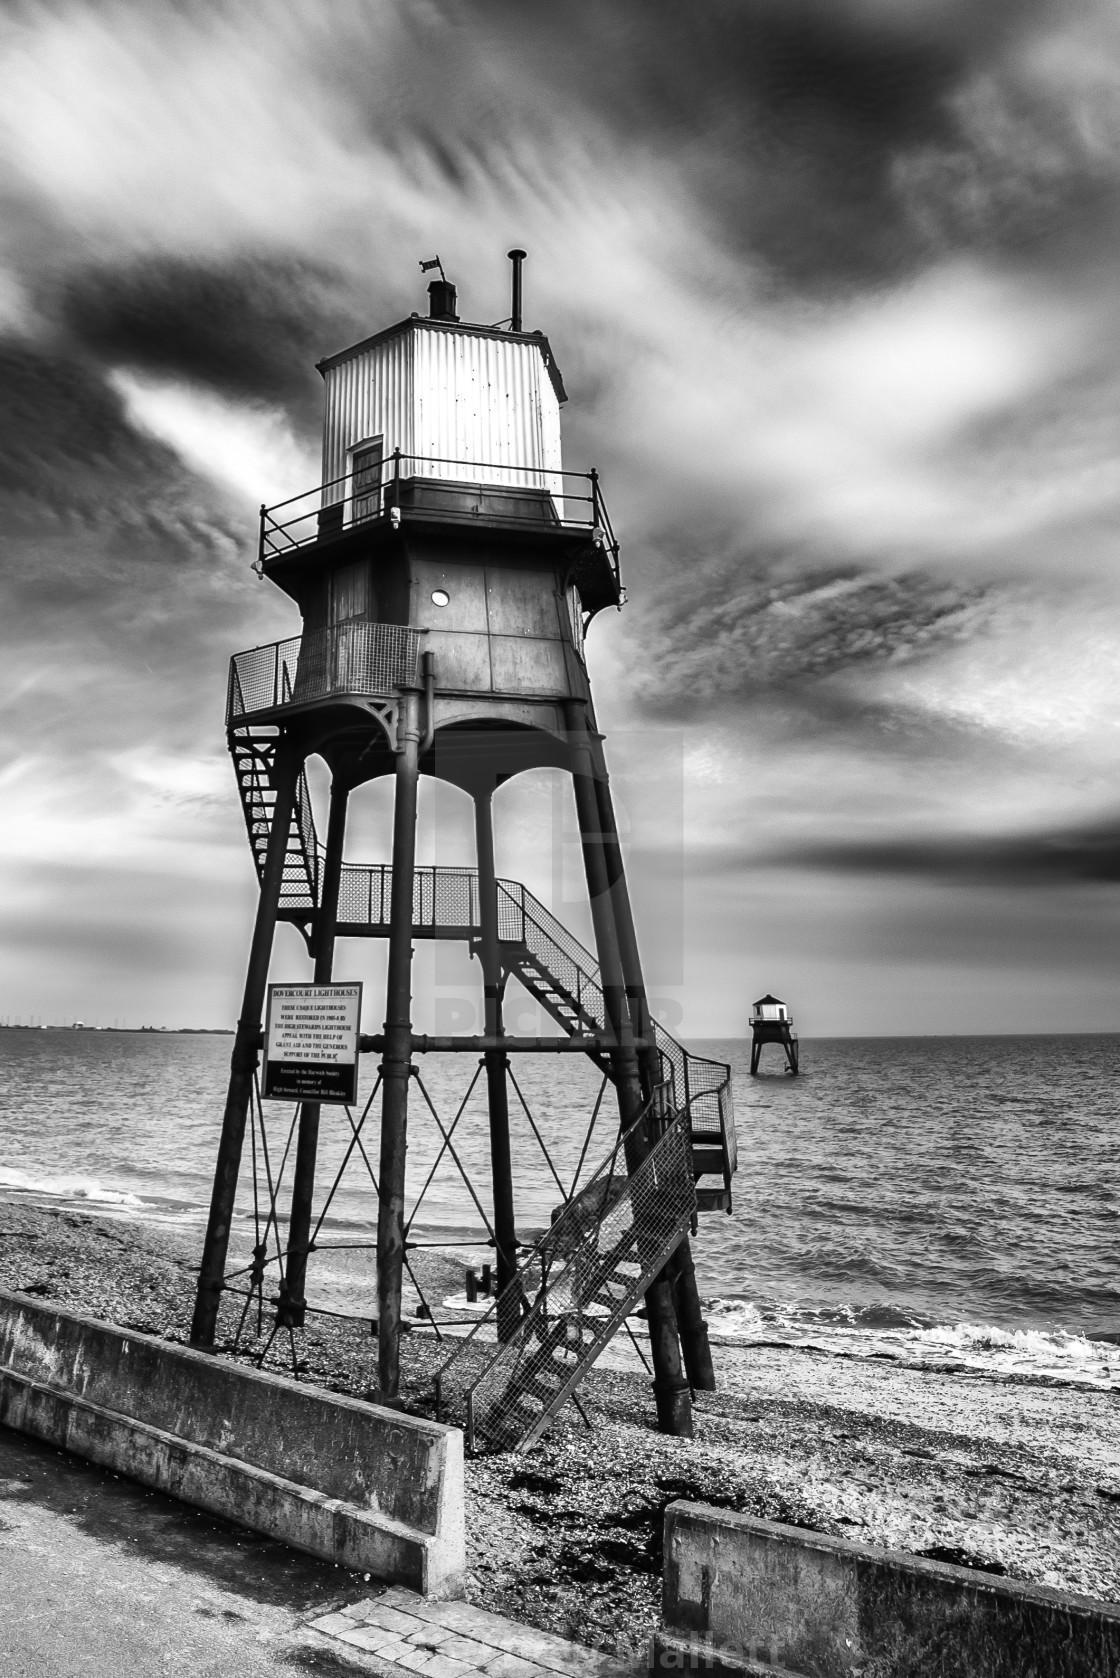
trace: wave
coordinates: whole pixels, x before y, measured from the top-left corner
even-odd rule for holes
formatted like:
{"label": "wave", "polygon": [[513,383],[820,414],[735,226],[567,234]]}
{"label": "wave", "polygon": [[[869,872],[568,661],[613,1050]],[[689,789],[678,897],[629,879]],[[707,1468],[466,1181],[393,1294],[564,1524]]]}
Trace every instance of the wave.
{"label": "wave", "polygon": [[23,1193],[46,1195],[57,1199],[76,1200],[140,1210],[146,1204],[142,1198],[129,1192],[104,1186],[95,1178],[79,1175],[34,1174],[14,1168],[0,1168],[0,1189],[8,1189]]}
{"label": "wave", "polygon": [[932,1322],[889,1306],[813,1310],[790,1305],[760,1305],[744,1299],[716,1298],[706,1306],[710,1330],[717,1345],[783,1344],[856,1357],[884,1358],[915,1367],[958,1370],[970,1369],[996,1376],[1068,1382],[1109,1390],[1120,1390],[1120,1347],[1061,1329],[1009,1329],[986,1324]]}

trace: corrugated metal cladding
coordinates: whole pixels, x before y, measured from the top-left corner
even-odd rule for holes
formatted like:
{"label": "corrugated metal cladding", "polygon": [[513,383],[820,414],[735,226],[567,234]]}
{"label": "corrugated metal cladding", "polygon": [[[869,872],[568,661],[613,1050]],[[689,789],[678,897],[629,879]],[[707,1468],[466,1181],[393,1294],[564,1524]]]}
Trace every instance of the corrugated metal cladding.
{"label": "corrugated metal cladding", "polygon": [[325,376],[325,398],[323,480],[329,487],[323,497],[327,504],[345,500],[348,488],[342,481],[349,469],[349,450],[357,444],[382,436],[385,457],[399,446],[403,453],[413,453],[413,378],[412,331],[395,334],[365,352],[328,369]]}
{"label": "corrugated metal cladding", "polygon": [[[346,477],[350,449],[368,439],[383,437],[386,462],[396,447],[413,459],[401,466],[405,475],[545,488],[559,496],[561,459],[559,404],[539,346],[522,340],[472,334],[469,330],[433,328],[420,320],[325,372],[324,483]],[[345,500],[345,482],[325,495],[327,501]]]}

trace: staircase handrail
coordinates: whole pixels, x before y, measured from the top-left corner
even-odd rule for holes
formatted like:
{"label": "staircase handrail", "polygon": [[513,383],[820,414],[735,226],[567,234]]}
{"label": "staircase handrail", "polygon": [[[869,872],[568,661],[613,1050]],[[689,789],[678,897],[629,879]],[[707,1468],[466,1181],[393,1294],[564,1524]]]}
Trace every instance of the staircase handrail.
{"label": "staircase handrail", "polygon": [[[615,1175],[614,1165],[619,1156],[656,1109],[656,1093],[645,1105],[635,1123],[619,1135],[613,1147],[575,1194],[569,1195],[563,1207],[540,1240],[532,1247],[501,1294],[495,1296],[492,1304],[471,1328],[436,1374],[437,1387],[448,1370],[459,1358],[481,1329],[497,1317],[503,1302],[524,1297],[520,1283],[523,1275],[540,1261],[541,1249],[548,1245],[560,1248],[568,1225],[579,1222],[581,1199],[591,1187],[605,1176],[609,1178]],[[660,1133],[646,1160],[654,1155],[670,1131],[683,1127],[688,1116],[687,1106],[671,1111],[659,1127]],[[606,1213],[625,1190],[634,1173],[618,1174],[619,1194],[604,1203],[595,1218],[595,1227],[600,1226]]]}
{"label": "staircase handrail", "polygon": [[[523,943],[532,955],[543,962],[550,976],[566,988],[583,1019],[602,1031],[608,1025],[598,964],[594,957],[521,881],[498,878],[499,941]],[[737,1167],[737,1139],[734,1121],[730,1065],[689,1052],[658,1021],[651,1021],[662,1070],[668,1073],[671,1089],[670,1108],[689,1112],[693,1135],[718,1137],[724,1152],[726,1185]],[[478,898],[477,868],[433,864],[417,866],[413,879],[413,904],[420,926],[475,927]],[[296,819],[303,847],[312,905],[316,905],[324,855],[317,837],[305,779],[301,776],[297,797]],[[375,924],[373,916],[373,879],[378,876],[382,924],[387,924],[392,874],[391,863],[343,864],[344,885],[365,874],[368,924]],[[441,878],[465,887],[471,920],[437,918],[441,894]],[[557,972],[559,956],[569,972]]]}
{"label": "staircase handrail", "polygon": [[[441,1382],[449,1369],[458,1361],[481,1328],[497,1317],[500,1305],[511,1300],[520,1301],[524,1296],[521,1281],[526,1272],[538,1264],[542,1247],[550,1238],[555,1246],[558,1233],[562,1240],[567,1224],[576,1222],[577,1194],[570,1194],[559,1214],[539,1241],[532,1246],[501,1294],[494,1296],[493,1303],[471,1328],[436,1374],[437,1402]],[[614,1164],[627,1144],[646,1123],[649,1109],[648,1103],[633,1125],[619,1135],[613,1147],[578,1190],[580,1196],[603,1178],[615,1176]],[[626,1175],[619,1175],[619,1183],[625,1185]]]}
{"label": "staircase handrail", "polygon": [[[498,878],[499,941],[523,943],[568,992],[584,1020],[600,1031],[608,1027],[598,964],[595,958],[521,881]],[[738,1160],[729,1064],[689,1052],[659,1021],[650,1022],[662,1066],[672,1084],[671,1107],[689,1109],[694,1134],[719,1137],[732,1173]],[[477,928],[477,868],[433,864],[419,866],[414,870],[413,895],[415,925]],[[365,902],[373,925],[374,877],[378,880],[377,898],[381,912],[381,924],[388,924],[392,871],[391,864],[344,864],[344,887],[362,875],[369,876]],[[441,900],[460,901],[465,886],[471,919],[438,917]],[[440,891],[441,880],[456,883],[457,891]]]}
{"label": "staircase handrail", "polygon": [[[551,1337],[537,1332],[551,1315],[559,1321],[577,1319],[577,1345],[584,1353],[568,1370],[568,1378],[553,1390],[550,1402],[520,1441],[522,1445],[539,1433],[593,1363],[685,1234],[695,1211],[695,1190],[688,1164],[685,1114],[679,1113],[664,1126],[656,1142],[632,1172],[615,1173],[615,1163],[637,1125],[621,1137],[578,1196],[572,1196],[511,1281],[440,1370],[436,1378],[437,1414],[442,1414],[447,1374],[482,1327],[512,1310],[518,1313],[517,1333],[508,1341],[498,1341],[482,1369],[461,1389],[460,1400],[466,1410],[469,1448],[473,1450],[478,1391],[504,1360],[514,1359],[511,1384],[526,1355],[526,1348],[536,1336],[538,1358]],[[653,1249],[641,1255],[640,1215],[633,1203],[653,1185],[657,1205],[665,1207],[664,1180],[658,1185],[658,1171],[666,1166],[681,1172],[681,1186],[687,1185],[687,1199],[675,1209],[669,1234],[652,1232]],[[596,1258],[614,1270],[591,1271],[594,1289],[618,1278],[618,1265],[636,1265],[640,1274],[602,1320],[587,1315],[579,1295],[588,1300],[586,1266]],[[636,1244],[638,1256],[625,1259],[598,1253],[601,1230],[627,1198],[634,1209],[635,1228],[625,1245]],[[618,1192],[608,1191],[590,1221],[586,1211],[586,1191],[606,1175],[608,1182],[617,1176]],[[527,1310],[522,1277],[539,1266],[541,1281]],[[557,1292],[563,1297],[575,1273],[574,1306],[556,1311],[552,1305]],[[599,1321],[599,1329],[586,1344],[582,1338],[584,1320]],[[575,1350],[565,1335],[565,1350]],[[585,1272],[582,1285],[579,1280],[581,1266]]]}
{"label": "staircase handrail", "polygon": [[[498,879],[499,941],[523,943],[534,957],[553,960],[548,963],[549,974],[564,984],[582,1016],[601,1030],[608,1024],[598,964],[594,957],[544,905],[521,882]],[[510,937],[510,911],[520,918],[519,936]],[[557,971],[556,954],[567,965],[567,976]]]}

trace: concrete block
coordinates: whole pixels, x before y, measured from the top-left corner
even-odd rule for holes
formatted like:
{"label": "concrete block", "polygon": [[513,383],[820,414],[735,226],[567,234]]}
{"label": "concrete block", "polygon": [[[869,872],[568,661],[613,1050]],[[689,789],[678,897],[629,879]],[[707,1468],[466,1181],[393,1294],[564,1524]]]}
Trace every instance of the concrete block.
{"label": "concrete block", "polygon": [[400,1657],[407,1653],[414,1654],[415,1651],[411,1645],[399,1640],[394,1640],[369,1651],[376,1654],[380,1661],[392,1664],[399,1664]]}
{"label": "concrete block", "polygon": [[407,1670],[420,1673],[427,1672],[429,1661],[435,1658],[429,1651],[421,1650],[412,1645],[406,1644],[393,1658],[398,1665]]}
{"label": "concrete block", "polygon": [[379,1605],[375,1602],[367,1606],[363,1605],[363,1619],[370,1624],[375,1624],[392,1631],[403,1640],[407,1641],[418,1631],[427,1627],[427,1622],[387,1604]]}
{"label": "concrete block", "polygon": [[488,1678],[539,1678],[547,1670],[519,1656],[503,1653],[490,1661],[483,1669]]}
{"label": "concrete block", "polygon": [[340,1612],[334,1612],[311,1623],[311,1629],[315,1630],[330,1636],[340,1636],[355,1629],[355,1621],[348,1613]]}
{"label": "concrete block", "polygon": [[1120,1608],[1070,1594],[693,1504],[677,1502],[666,1511],[663,1628],[654,1641],[654,1670],[698,1670],[716,1677],[784,1671],[806,1678],[894,1678],[1101,1678],[1114,1678],[1120,1668]]}
{"label": "concrete block", "polygon": [[430,1678],[478,1678],[479,1668],[457,1658],[448,1655],[441,1649],[431,1656],[422,1670]]}
{"label": "concrete block", "polygon": [[417,1630],[410,1634],[406,1641],[411,1645],[425,1648],[432,1651],[437,1649],[455,1635],[449,1628],[441,1627],[433,1623],[426,1623]]}
{"label": "concrete block", "polygon": [[420,1594],[448,1597],[461,1594],[465,1569],[462,1436],[456,1431],[64,1311],[0,1289],[0,1421],[201,1507],[346,1567],[404,1583]]}
{"label": "concrete block", "polygon": [[410,1647],[395,1632],[379,1626],[349,1624],[349,1628],[344,1632],[333,1634],[341,1641],[350,1646],[362,1649],[368,1652],[381,1653],[390,1646],[399,1649],[404,1649]]}
{"label": "concrete block", "polygon": [[449,1602],[428,1600],[401,1586],[392,1586],[380,1596],[371,1600],[375,1603],[409,1614],[420,1620],[452,1624],[451,1615],[472,1614],[480,1612],[463,1601]]}
{"label": "concrete block", "polygon": [[470,1666],[481,1668],[487,1660],[492,1659],[495,1652],[494,1645],[480,1642],[474,1639],[451,1633],[441,1647],[441,1652]]}

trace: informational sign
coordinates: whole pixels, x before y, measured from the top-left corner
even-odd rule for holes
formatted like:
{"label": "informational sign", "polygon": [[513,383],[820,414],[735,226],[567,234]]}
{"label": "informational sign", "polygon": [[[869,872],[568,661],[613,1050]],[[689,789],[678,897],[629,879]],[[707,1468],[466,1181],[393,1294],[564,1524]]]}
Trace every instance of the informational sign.
{"label": "informational sign", "polygon": [[357,1099],[358,1059],[362,984],[344,983],[269,986],[265,1048],[264,1098],[354,1105]]}

